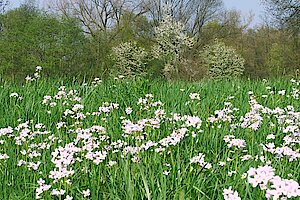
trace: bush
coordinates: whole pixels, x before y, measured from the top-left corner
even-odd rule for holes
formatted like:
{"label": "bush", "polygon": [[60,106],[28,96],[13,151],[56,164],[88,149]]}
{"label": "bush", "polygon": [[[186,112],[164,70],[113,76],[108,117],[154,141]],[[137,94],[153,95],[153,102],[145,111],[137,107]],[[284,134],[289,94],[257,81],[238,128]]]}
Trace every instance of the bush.
{"label": "bush", "polygon": [[115,47],[111,50],[113,51],[111,55],[113,58],[115,62],[114,66],[115,74],[117,74],[127,76],[145,76],[146,74],[146,66],[147,52],[142,48],[137,46],[136,42],[124,42],[126,43],[122,43],[116,47]]}
{"label": "bush", "polygon": [[236,53],[235,49],[232,48],[227,46],[222,42],[215,40],[215,42],[211,45],[206,46],[203,51],[201,55],[209,71],[209,77],[215,79],[230,79],[239,77],[243,74],[244,68],[244,60],[240,55]]}

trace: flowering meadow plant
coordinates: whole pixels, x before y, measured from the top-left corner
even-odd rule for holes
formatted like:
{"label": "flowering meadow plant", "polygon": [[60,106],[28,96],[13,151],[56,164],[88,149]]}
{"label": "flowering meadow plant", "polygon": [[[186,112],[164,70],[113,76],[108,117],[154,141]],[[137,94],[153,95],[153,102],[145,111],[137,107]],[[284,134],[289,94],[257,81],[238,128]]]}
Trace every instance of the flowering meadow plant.
{"label": "flowering meadow plant", "polygon": [[120,78],[102,82],[98,78],[90,82],[82,83],[71,83],[39,81],[34,84],[25,83],[24,87],[19,85],[8,83],[1,85],[0,99],[2,103],[0,123],[0,199],[140,199],[284,199],[299,199],[300,195],[299,177],[300,107],[298,100],[300,82],[296,80],[289,81],[247,82],[223,82],[219,84],[212,82],[196,84],[156,82],[125,81]]}
{"label": "flowering meadow plant", "polygon": [[41,72],[43,68],[40,66],[36,66],[36,69],[34,74],[32,75],[34,76],[28,76],[30,75],[26,76],[25,80],[28,82],[31,82],[37,80],[41,78]]}

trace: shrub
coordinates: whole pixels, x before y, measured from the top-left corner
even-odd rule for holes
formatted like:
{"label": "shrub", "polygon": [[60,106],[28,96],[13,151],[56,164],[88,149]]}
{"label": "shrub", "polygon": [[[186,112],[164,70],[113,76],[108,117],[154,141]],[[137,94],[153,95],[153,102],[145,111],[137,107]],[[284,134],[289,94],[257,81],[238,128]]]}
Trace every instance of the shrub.
{"label": "shrub", "polygon": [[120,74],[126,76],[145,76],[146,74],[146,66],[147,52],[142,48],[137,46],[136,42],[125,42],[112,49],[112,56],[115,62],[114,67],[115,72],[116,74]]}
{"label": "shrub", "polygon": [[222,42],[215,40],[215,42],[211,45],[206,46],[203,51],[201,55],[207,67],[208,67],[209,73],[210,78],[217,79],[230,79],[239,77],[243,74],[244,68],[244,60],[240,55],[236,53],[235,49],[232,48],[227,46]]}

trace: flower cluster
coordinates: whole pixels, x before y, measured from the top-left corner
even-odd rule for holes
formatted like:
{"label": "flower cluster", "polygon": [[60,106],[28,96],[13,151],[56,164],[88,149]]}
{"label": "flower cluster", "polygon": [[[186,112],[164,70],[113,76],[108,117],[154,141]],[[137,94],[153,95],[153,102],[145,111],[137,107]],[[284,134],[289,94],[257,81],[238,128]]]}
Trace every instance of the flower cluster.
{"label": "flower cluster", "polygon": [[204,161],[205,155],[201,153],[199,153],[198,156],[196,156],[190,159],[191,164],[192,163],[195,163],[204,168],[208,169],[212,168],[212,165],[209,163]]}
{"label": "flower cluster", "polygon": [[261,190],[266,190],[266,198],[269,199],[273,199],[299,197],[300,195],[300,187],[298,183],[296,181],[292,180],[283,179],[279,176],[275,176],[275,169],[270,166],[266,165],[267,166],[260,166],[256,169],[257,168],[251,168],[247,171],[248,177],[248,183],[249,183],[254,187],[255,187],[259,186]]}
{"label": "flower cluster", "polygon": [[236,108],[233,108],[233,106],[231,102],[225,102],[224,104],[224,108],[220,110],[216,110],[214,113],[214,115],[208,118],[208,121],[212,123],[224,122],[228,122],[231,123],[235,118],[234,114],[233,116],[234,111],[238,111],[240,109]]}
{"label": "flower cluster", "polygon": [[223,194],[224,200],[241,200],[241,198],[239,196],[237,191],[233,191],[231,185],[228,189],[224,189],[223,192]]}
{"label": "flower cluster", "polygon": [[28,77],[27,75],[25,79],[28,83],[29,82],[35,81],[41,78],[41,74],[42,68],[41,66],[36,66],[36,69],[34,75],[33,73],[33,77],[28,75]]}
{"label": "flower cluster", "polygon": [[240,118],[241,123],[241,127],[244,128],[249,128],[253,130],[258,130],[258,129],[262,123],[263,119],[263,118],[260,111],[264,109],[264,107],[257,102],[254,96],[249,97],[251,98],[249,102],[250,106],[251,106],[251,110],[250,111]]}
{"label": "flower cluster", "polygon": [[189,97],[190,97],[191,100],[200,100],[200,94],[198,93],[190,93]]}
{"label": "flower cluster", "polygon": [[227,135],[225,136],[224,137],[224,141],[228,144],[226,145],[230,148],[236,147],[238,149],[244,148],[246,145],[246,144],[245,140],[240,139],[236,139],[234,135]]}

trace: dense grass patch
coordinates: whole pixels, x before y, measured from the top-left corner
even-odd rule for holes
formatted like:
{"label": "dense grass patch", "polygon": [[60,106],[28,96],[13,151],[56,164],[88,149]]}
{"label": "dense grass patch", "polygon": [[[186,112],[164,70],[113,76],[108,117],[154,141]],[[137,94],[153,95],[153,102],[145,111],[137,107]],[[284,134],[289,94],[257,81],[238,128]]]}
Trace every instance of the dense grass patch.
{"label": "dense grass patch", "polygon": [[[45,199],[107,199],[224,199],[223,192],[230,187],[239,193],[240,199],[266,199],[266,195],[272,194],[277,183],[287,183],[294,186],[282,191],[280,195],[289,197],[300,195],[299,180],[299,126],[300,119],[299,82],[290,80],[217,82],[211,81],[195,83],[136,80],[116,80],[87,82],[68,82],[39,79],[22,85],[6,82],[0,84],[0,108],[0,132],[0,199],[34,199],[38,197]],[[264,172],[264,180],[252,176],[254,168]],[[261,185],[255,187],[253,180]],[[269,165],[271,169],[261,168]]]}

